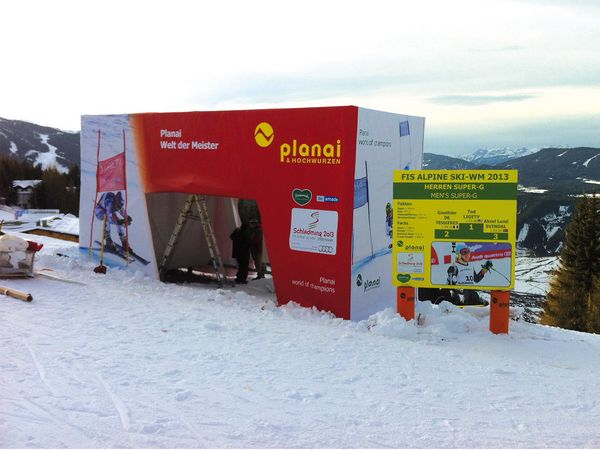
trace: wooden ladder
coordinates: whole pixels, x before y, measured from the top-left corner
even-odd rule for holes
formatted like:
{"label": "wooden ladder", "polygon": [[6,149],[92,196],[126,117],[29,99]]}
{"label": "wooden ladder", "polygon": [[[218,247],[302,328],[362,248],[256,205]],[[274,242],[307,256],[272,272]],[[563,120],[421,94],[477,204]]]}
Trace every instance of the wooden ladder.
{"label": "wooden ladder", "polygon": [[205,196],[197,194],[190,194],[186,199],[183,207],[178,217],[174,228],[163,254],[159,268],[159,274],[161,281],[165,281],[168,267],[184,226],[187,221],[192,215],[192,208],[194,204],[197,209],[199,218],[206,240],[211,258],[211,264],[214,268],[218,285],[222,287],[224,283],[227,279],[219,249],[209,215]]}

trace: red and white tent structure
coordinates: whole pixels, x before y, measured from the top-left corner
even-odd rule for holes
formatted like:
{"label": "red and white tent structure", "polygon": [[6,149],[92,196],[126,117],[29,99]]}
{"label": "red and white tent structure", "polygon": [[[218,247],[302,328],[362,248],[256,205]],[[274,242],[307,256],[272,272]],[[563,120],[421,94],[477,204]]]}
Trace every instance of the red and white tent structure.
{"label": "red and white tent structure", "polygon": [[[84,116],[82,120],[81,147],[82,178],[80,216],[80,248],[85,252],[99,253],[100,227],[92,228],[94,209],[101,175],[102,191],[108,185],[128,196],[127,213],[132,219],[127,231],[129,244],[139,259],[107,258],[107,264],[131,266],[157,279],[160,261],[184,201],[189,194],[201,194],[207,197],[213,227],[224,263],[232,263],[230,233],[239,223],[236,199],[251,199],[257,202],[262,221],[265,246],[279,303],[294,301],[304,306],[325,310],[345,319],[360,320],[387,307],[395,307],[395,290],[391,281],[391,208],[394,169],[421,169],[424,127],[424,118],[381,112],[352,106],[315,108]],[[206,265],[210,257],[200,224],[190,223],[185,228],[169,265],[174,268]],[[112,158],[126,163],[120,173],[127,174],[126,184],[112,179],[106,170]],[[98,141],[103,155],[98,156]]]}

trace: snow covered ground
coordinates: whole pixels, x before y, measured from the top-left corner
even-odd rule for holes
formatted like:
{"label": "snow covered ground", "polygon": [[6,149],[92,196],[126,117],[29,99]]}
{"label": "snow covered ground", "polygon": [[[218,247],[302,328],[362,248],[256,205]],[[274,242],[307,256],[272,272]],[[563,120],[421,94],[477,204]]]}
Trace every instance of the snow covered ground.
{"label": "snow covered ground", "polygon": [[527,257],[518,255],[515,271],[515,287],[514,291],[521,293],[526,293],[542,295],[546,295],[549,288],[549,282],[552,271],[557,270],[559,263],[557,257]]}
{"label": "snow covered ground", "polygon": [[[77,236],[79,235],[79,218],[71,214],[67,214],[59,213],[57,209],[55,213],[50,213],[51,210],[28,210],[17,218],[14,217],[18,210],[17,208],[9,207],[3,205],[0,209],[0,221],[5,221],[2,225],[3,231],[10,233],[18,233],[27,230],[39,229],[60,232]],[[37,225],[38,223],[43,221],[46,226]],[[27,239],[33,239],[30,235]]]}
{"label": "snow covered ground", "polygon": [[459,447],[600,447],[600,336],[562,330],[521,322],[511,322],[509,335],[493,335],[488,330],[488,308],[462,310],[450,305],[417,304],[423,323],[407,322],[389,310],[357,323],[340,320],[327,314],[291,305],[276,307],[262,280],[242,287],[219,289],[209,285],[167,285],[128,271],[111,269],[103,276],[92,272],[97,263],[80,256],[77,245],[36,236],[45,246],[35,263],[38,269],[49,268],[83,284],[71,284],[39,277],[27,280],[0,280],[0,284],[32,293],[31,304],[0,295],[0,448],[83,448],[232,447],[236,448]]}
{"label": "snow covered ground", "polygon": [[14,213],[12,209],[8,210],[9,208],[6,210],[0,208],[0,221],[13,221],[15,220]]}

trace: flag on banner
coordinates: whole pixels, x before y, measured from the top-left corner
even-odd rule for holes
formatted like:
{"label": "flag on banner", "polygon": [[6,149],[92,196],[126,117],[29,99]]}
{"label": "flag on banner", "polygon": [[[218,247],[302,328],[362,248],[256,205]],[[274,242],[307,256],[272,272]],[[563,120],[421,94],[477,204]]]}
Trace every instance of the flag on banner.
{"label": "flag on banner", "polygon": [[113,157],[99,162],[98,165],[97,180],[98,192],[114,191],[126,189],[125,168],[125,153],[123,152]]}
{"label": "flag on banner", "polygon": [[354,180],[354,209],[359,208],[364,205],[368,202],[368,185],[367,176],[362,178]]}
{"label": "flag on banner", "polygon": [[410,131],[409,122],[407,121],[402,121],[404,122],[400,122],[399,127],[400,137],[410,135]]}

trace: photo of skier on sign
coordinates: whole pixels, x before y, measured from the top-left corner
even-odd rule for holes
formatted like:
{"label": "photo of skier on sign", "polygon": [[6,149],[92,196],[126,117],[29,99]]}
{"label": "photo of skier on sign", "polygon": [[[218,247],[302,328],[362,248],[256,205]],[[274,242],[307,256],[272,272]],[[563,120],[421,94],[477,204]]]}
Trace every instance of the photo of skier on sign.
{"label": "photo of skier on sign", "polygon": [[[424,294],[423,299],[434,301],[441,296],[450,301],[450,290],[455,303],[459,300],[460,293],[460,304],[468,304],[481,303],[476,290],[481,289],[485,291],[497,288],[504,288],[510,286],[513,276],[513,249],[510,243],[500,242],[447,242],[440,241],[431,243],[430,286],[423,287]],[[449,292],[429,292],[428,288],[442,289]],[[464,302],[461,300],[464,294]]]}
{"label": "photo of skier on sign", "polygon": [[[471,250],[466,244],[460,244],[456,247],[457,255],[452,261],[447,271],[447,284],[452,285],[473,285],[480,282],[488,272],[492,269],[493,265],[492,261],[488,260],[482,265],[479,271],[475,269],[470,261],[471,257]],[[466,305],[474,305],[483,303],[482,302],[476,290],[463,290],[463,303]],[[457,294],[455,291],[452,296],[457,300]]]}
{"label": "photo of skier on sign", "polygon": [[470,263],[471,251],[469,247],[463,244],[459,244],[457,247],[458,254],[451,264],[447,271],[448,275],[448,284],[453,285],[473,285],[480,282],[484,277],[486,273],[490,271],[493,266],[492,261],[487,261],[481,266],[481,270],[477,271]]}
{"label": "photo of skier on sign", "polygon": [[123,196],[119,190],[118,192],[106,192],[102,194],[95,207],[95,214],[98,219],[103,221],[104,225],[104,248],[108,251],[115,251],[117,246],[112,239],[111,232],[112,226],[116,227],[119,238],[121,242],[121,247],[131,253],[134,253],[128,243],[127,236],[127,226],[131,225],[132,220],[131,216],[127,215],[125,210]]}

